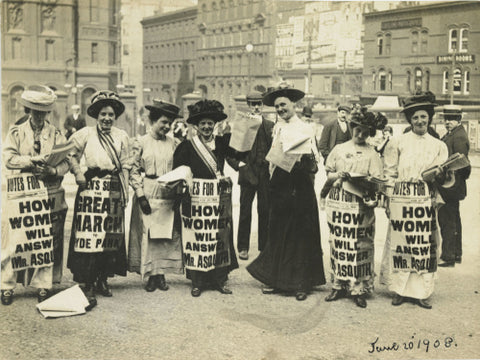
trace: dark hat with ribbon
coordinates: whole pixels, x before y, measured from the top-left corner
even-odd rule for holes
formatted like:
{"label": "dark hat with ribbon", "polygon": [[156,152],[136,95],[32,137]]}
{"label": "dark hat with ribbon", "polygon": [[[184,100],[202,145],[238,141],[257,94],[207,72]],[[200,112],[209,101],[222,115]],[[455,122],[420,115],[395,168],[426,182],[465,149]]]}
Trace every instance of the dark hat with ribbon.
{"label": "dark hat with ribbon", "polygon": [[117,93],[107,90],[102,90],[94,93],[92,97],[91,104],[87,109],[87,114],[93,118],[97,118],[99,113],[101,109],[107,106],[111,106],[115,113],[116,119],[123,113],[125,109],[125,105],[120,101],[120,98]]}
{"label": "dark hat with ribbon", "polygon": [[30,109],[38,111],[48,112],[52,110],[57,97],[52,89],[46,86],[38,85],[32,85],[27,88],[17,99],[18,103]]}
{"label": "dark hat with ribbon", "polygon": [[145,108],[147,109],[151,112],[159,113],[166,116],[166,117],[175,119],[176,118],[181,118],[182,116],[178,113],[180,112],[180,108],[176,105],[172,103],[167,102],[160,99],[153,99],[153,105],[146,105]]}
{"label": "dark hat with ribbon", "polygon": [[249,102],[258,102],[262,101],[263,97],[263,94],[260,92],[255,90],[246,95],[246,101]]}
{"label": "dark hat with ribbon", "polygon": [[200,100],[194,104],[187,107],[189,112],[189,116],[187,119],[187,123],[195,125],[198,125],[199,121],[206,118],[215,121],[213,122],[218,122],[227,118],[227,114],[223,113],[224,107],[219,101],[213,100]]}
{"label": "dark hat with ribbon", "polygon": [[347,105],[339,105],[337,109],[337,111],[341,111],[342,110],[348,112],[346,113],[350,113],[352,111],[351,107],[350,107]]}
{"label": "dark hat with ribbon", "polygon": [[433,110],[435,106],[438,106],[435,102],[436,98],[432,92],[429,91],[425,92],[420,92],[416,94],[411,97],[407,98],[402,101],[403,105],[401,112],[409,112],[423,109],[425,110],[429,109]]}
{"label": "dark hat with ribbon", "polygon": [[263,97],[263,103],[268,106],[274,106],[274,101],[279,97],[285,97],[289,99],[293,102],[296,102],[302,99],[306,95],[303,91],[289,87],[287,84],[283,83],[278,86],[278,87],[273,89],[268,92]]}
{"label": "dark hat with ribbon", "polygon": [[461,106],[451,104],[453,105],[444,105],[443,108],[443,112],[444,120],[450,120],[461,121],[462,117],[462,110]]}
{"label": "dark hat with ribbon", "polygon": [[383,130],[387,124],[388,120],[383,114],[379,113],[376,114],[368,111],[366,107],[356,110],[351,113],[350,122],[352,127],[358,126],[362,126],[367,127],[370,131],[370,136],[374,136],[377,130]]}

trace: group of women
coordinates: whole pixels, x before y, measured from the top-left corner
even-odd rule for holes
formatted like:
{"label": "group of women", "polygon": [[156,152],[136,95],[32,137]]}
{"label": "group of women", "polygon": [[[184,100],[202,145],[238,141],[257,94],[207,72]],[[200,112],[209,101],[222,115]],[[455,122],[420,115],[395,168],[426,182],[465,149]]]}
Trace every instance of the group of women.
{"label": "group of women", "polygon": [[[70,169],[78,184],[67,265],[73,274],[74,281],[84,284],[83,289],[91,308],[97,304],[96,294],[113,296],[107,279],[115,275],[126,276],[127,270],[141,274],[146,283],[145,291],[168,290],[165,275],[169,273],[183,273],[182,246],[180,231],[180,214],[176,210],[172,236],[158,238],[150,221],[145,221],[159,192],[158,177],[180,166],[189,166],[194,178],[223,180],[225,159],[236,155],[229,145],[229,135],[214,136],[215,124],[227,117],[220,102],[213,100],[202,100],[188,107],[189,115],[187,122],[196,129],[196,135],[177,144],[168,134],[175,119],[180,117],[180,108],[173,104],[156,100],[148,106],[151,128],[147,134],[135,140],[131,152],[127,133],[114,126],[114,122],[124,112],[125,107],[116,93],[102,90],[93,95],[87,114],[96,120],[96,125],[78,130],[70,139],[74,149],[71,155],[54,167],[46,164],[47,156],[55,146],[64,142],[63,136],[45,119],[55,103],[55,95],[49,88],[36,86],[26,90],[18,101],[31,111],[27,122],[10,128],[3,150],[4,164],[14,173],[31,173],[43,180],[55,184],[49,187],[63,194],[61,183],[63,177]],[[326,206],[334,206],[339,191],[343,191],[351,173],[413,183],[422,181],[421,174],[426,168],[443,163],[448,156],[445,144],[426,133],[434,114],[434,94],[413,96],[405,102],[404,112],[408,121],[412,126],[412,132],[392,139],[385,148],[383,160],[365,140],[379,128],[378,119],[371,113],[359,112],[351,116],[352,139],[346,143],[336,146],[326,160],[327,180],[331,187]],[[54,231],[55,265],[16,271],[12,267],[12,259],[15,255],[14,238],[2,235],[2,266],[1,299],[3,305],[11,304],[16,281],[39,288],[38,300],[43,301],[49,296],[53,284],[61,279],[63,235],[66,207],[64,199],[60,206],[60,216],[55,217]],[[410,298],[426,309],[432,307],[427,301],[433,290],[436,263],[425,273],[394,271],[391,262],[389,231],[382,263],[381,278],[395,294],[392,304],[398,305]],[[108,184],[110,206],[102,207],[112,219],[121,219],[116,230],[106,234],[104,241],[111,245],[106,248],[82,248],[78,240],[85,228],[81,216],[95,212],[95,206],[85,206],[84,198],[93,191],[97,183]],[[233,293],[226,285],[229,272],[238,267],[232,233],[229,239],[229,266],[215,269],[208,272],[187,270],[187,277],[192,280],[191,296],[198,297],[208,286],[224,294]],[[374,274],[372,265],[370,275],[346,280],[333,271],[333,289],[326,301],[336,300],[350,293],[358,306],[366,307],[365,295],[373,289]],[[128,198],[129,184],[134,190],[128,252],[126,256],[124,213]],[[352,201],[367,217],[374,218],[373,206],[377,203],[366,198],[353,195]],[[373,237],[358,239],[358,250],[373,252]],[[439,169],[433,182],[429,184],[432,196],[436,197],[435,186],[441,186],[443,174]],[[437,242],[437,230],[432,228],[431,242]]]}

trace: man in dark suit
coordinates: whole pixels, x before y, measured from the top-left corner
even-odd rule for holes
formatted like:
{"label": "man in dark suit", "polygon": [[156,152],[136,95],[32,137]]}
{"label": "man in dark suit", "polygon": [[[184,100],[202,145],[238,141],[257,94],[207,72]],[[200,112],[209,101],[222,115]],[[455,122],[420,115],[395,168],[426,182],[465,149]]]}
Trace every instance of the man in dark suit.
{"label": "man in dark suit", "polygon": [[[462,227],[459,209],[459,202],[465,198],[467,192],[466,183],[471,171],[471,166],[458,170],[453,173],[455,182],[453,186],[446,188],[440,187],[439,190],[445,202],[438,212],[439,223],[441,228],[442,241],[442,251],[441,260],[444,260],[437,266],[444,267],[453,267],[457,263],[461,263],[462,257]],[[461,123],[462,117],[462,111],[460,106],[454,105],[444,105],[444,119],[446,128],[448,132],[442,139],[447,145],[449,156],[457,153],[464,154],[468,159],[469,145],[469,141],[465,129]]]}
{"label": "man in dark suit", "polygon": [[[272,132],[274,124],[262,116],[262,122],[259,128],[251,150],[240,154],[237,160],[233,160],[235,164],[230,163],[239,172],[238,179],[238,183],[240,186],[240,215],[237,240],[237,248],[239,252],[239,258],[243,260],[248,260],[248,254],[250,243],[252,203],[256,193],[257,195],[258,231],[258,248],[261,252],[264,249],[267,239],[269,211],[269,165],[265,158],[272,144]],[[252,114],[261,116],[263,107],[262,98],[262,93],[255,91],[247,95],[247,104]]]}
{"label": "man in dark suit", "polygon": [[64,127],[66,131],[65,136],[68,140],[71,135],[75,132],[86,126],[86,122],[84,117],[80,113],[80,106],[78,105],[72,105],[71,109],[72,109],[73,113],[72,114],[67,116],[66,121],[65,119]]}
{"label": "man in dark suit", "polygon": [[318,147],[320,152],[324,159],[324,163],[334,146],[345,142],[351,139],[351,134],[347,122],[347,118],[351,110],[349,106],[342,105],[337,108],[337,119],[329,122],[324,126]]}

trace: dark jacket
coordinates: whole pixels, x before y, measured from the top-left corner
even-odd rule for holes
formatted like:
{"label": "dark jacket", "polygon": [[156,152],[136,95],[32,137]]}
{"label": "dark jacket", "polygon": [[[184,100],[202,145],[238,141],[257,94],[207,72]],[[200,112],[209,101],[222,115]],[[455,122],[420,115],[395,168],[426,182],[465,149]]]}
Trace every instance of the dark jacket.
{"label": "dark jacket", "polygon": [[[322,131],[321,137],[318,146],[320,152],[324,159],[326,159],[331,151],[335,145],[336,141],[336,137],[337,131],[340,126],[337,119],[333,119],[335,120],[326,123]],[[347,124],[348,131],[351,131],[349,126]]]}
{"label": "dark jacket", "polygon": [[81,129],[86,126],[86,121],[84,116],[80,114],[79,115],[76,121],[75,119],[74,119],[72,114],[71,114],[67,116],[67,117],[64,124],[64,127],[66,131],[65,135],[67,139],[73,134],[72,128],[73,128],[77,131]]}
{"label": "dark jacket", "polygon": [[[262,117],[262,123],[259,128],[254,142],[250,151],[236,154],[235,159],[227,159],[230,166],[239,172],[238,181],[238,185],[257,185],[259,181],[259,178],[262,172],[268,174],[268,169],[269,165],[265,158],[271,147],[272,143],[272,135],[274,123]],[[242,161],[247,165],[239,167],[239,162]]]}
{"label": "dark jacket", "polygon": [[[458,153],[465,155],[468,159],[469,146],[469,142],[467,134],[464,127],[461,124],[448,133],[441,139],[443,140],[447,146],[449,156]],[[466,184],[466,179],[470,178],[471,166],[468,167],[455,171],[455,183],[452,187],[447,189],[443,188],[439,190],[445,201],[452,200],[461,200],[465,198],[467,193]]]}

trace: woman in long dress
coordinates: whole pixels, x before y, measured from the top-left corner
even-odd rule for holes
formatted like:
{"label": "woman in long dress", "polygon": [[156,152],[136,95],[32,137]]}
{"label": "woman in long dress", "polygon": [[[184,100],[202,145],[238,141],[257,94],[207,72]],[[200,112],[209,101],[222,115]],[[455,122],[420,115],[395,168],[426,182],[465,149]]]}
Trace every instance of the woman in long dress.
{"label": "woman in long dress", "polygon": [[[202,100],[188,107],[189,111],[188,123],[193,125],[198,133],[191,139],[187,139],[179,144],[174,154],[174,169],[182,165],[190,167],[194,179],[222,179],[224,176],[223,171],[226,158],[234,155],[233,150],[229,148],[229,133],[222,136],[214,136],[213,131],[216,123],[227,118],[227,116],[223,111],[224,107],[220,102],[213,100]],[[228,244],[230,257],[229,258],[229,266],[219,267],[206,272],[187,269],[187,278],[192,280],[191,296],[198,297],[205,288],[211,287],[217,290],[223,294],[231,294],[232,292],[226,285],[229,272],[239,267],[236,257],[235,249],[233,245],[233,226],[230,225]]]}
{"label": "woman in long dress", "polygon": [[[72,159],[72,169],[78,185],[67,266],[72,270],[74,281],[85,284],[84,291],[92,307],[97,304],[95,292],[107,297],[112,297],[112,292],[106,278],[116,275],[126,276],[127,265],[125,241],[125,208],[128,200],[129,152],[129,140],[126,132],[114,126],[114,121],[124,112],[125,107],[116,93],[109,91],[99,91],[93,95],[91,104],[87,110],[88,115],[97,119],[97,125],[90,127],[86,127],[74,133],[70,139],[75,146],[75,153]],[[88,170],[84,173],[79,164],[83,155]]]}
{"label": "woman in long dress", "polygon": [[301,90],[290,88],[280,88],[267,93],[263,98],[264,104],[275,107],[280,118],[273,131],[274,137],[271,148],[283,148],[283,141],[287,140],[284,136],[291,134],[301,134],[295,141],[302,137],[306,148],[305,153],[300,155],[282,154],[285,159],[292,158],[293,166],[290,172],[278,166],[271,164],[269,225],[266,245],[260,255],[246,268],[252,276],[267,286],[262,289],[263,294],[271,294],[277,292],[294,293],[297,300],[304,301],[314,286],[325,284],[325,279],[323,265],[318,209],[313,181],[314,175],[317,170],[316,147],[312,134],[310,126],[302,121],[295,113],[295,102],[301,99],[305,95]]}
{"label": "woman in long dress", "polygon": [[[333,184],[327,197],[326,208],[329,220],[330,234],[332,289],[332,293],[325,298],[326,301],[333,301],[345,296],[349,293],[357,306],[364,308],[368,305],[365,296],[373,290],[374,280],[374,246],[375,224],[374,202],[370,204],[364,198],[346,191],[343,186],[343,181],[349,179],[350,173],[376,177],[383,177],[383,165],[380,157],[373,147],[366,142],[369,136],[375,135],[377,127],[381,127],[382,123],[370,112],[359,112],[351,113],[350,126],[352,130],[352,139],[333,148],[326,161],[325,168],[327,172],[327,183]],[[339,214],[358,214],[362,220],[357,223],[348,222],[342,223]],[[335,233],[332,229],[340,223],[343,229],[355,229],[356,236],[345,236],[344,232]],[[349,262],[344,259],[349,255],[356,260]],[[347,251],[344,246],[347,241],[351,246]],[[353,273],[348,273],[347,269],[354,269]]]}
{"label": "woman in long dress", "polygon": [[[11,127],[3,146],[3,161],[10,174],[29,173],[42,182],[48,191],[48,197],[54,201],[54,205],[49,217],[52,226],[50,231],[53,239],[53,261],[45,261],[44,266],[33,265],[27,269],[18,271],[14,270],[12,261],[15,260],[16,243],[14,235],[9,233],[13,230],[6,224],[2,224],[1,278],[1,301],[3,305],[10,305],[13,300],[13,291],[17,282],[38,288],[37,296],[39,303],[49,297],[52,284],[61,282],[63,263],[63,246],[65,217],[67,210],[67,205],[64,198],[64,190],[61,185],[64,174],[68,172],[70,165],[66,158],[53,167],[45,161],[54,147],[65,142],[63,135],[45,119],[54,107],[56,96],[51,88],[35,85],[24,91],[18,101],[27,109],[28,117],[25,122]],[[2,207],[7,214],[1,217],[8,216],[8,203]],[[28,184],[22,184],[17,190],[23,190]],[[10,192],[15,186],[9,186],[6,193]]]}
{"label": "woman in long dress", "polygon": [[151,203],[156,201],[156,194],[165,192],[156,180],[160,176],[172,170],[173,164],[173,155],[176,147],[174,138],[167,135],[175,118],[179,118],[180,107],[160,100],[154,100],[152,105],[147,105],[151,127],[149,132],[135,141],[133,145],[133,159],[130,174],[130,184],[135,192],[133,199],[130,228],[128,262],[128,271],[140,273],[143,279],[148,279],[144,290],[151,292],[158,289],[165,291],[169,288],[165,279],[165,273],[183,273],[181,239],[177,231],[167,237],[163,234],[158,233],[154,224],[165,220],[152,215]]}
{"label": "woman in long dress", "polygon": [[[448,159],[448,150],[445,144],[428,133],[428,129],[434,117],[435,95],[429,92],[423,94],[419,94],[405,100],[403,111],[407,120],[411,124],[412,130],[392,139],[386,146],[384,154],[384,170],[385,176],[395,182],[395,192],[402,193],[404,198],[411,199],[413,204],[418,199],[412,192],[408,194],[401,189],[422,188],[426,185],[431,195],[432,208],[436,209],[437,193],[434,188],[444,181],[444,173],[438,170],[434,181],[428,183],[422,182],[422,172],[432,167],[438,166]],[[408,299],[412,299],[421,307],[429,309],[433,306],[427,301],[434,291],[434,281],[436,277],[439,236],[436,220],[436,211],[433,211],[427,220],[431,224],[427,244],[430,250],[428,266],[420,271],[410,268],[409,264],[403,268],[395,264],[393,255],[396,248],[392,240],[394,229],[390,220],[383,257],[380,280],[383,284],[387,284],[390,291],[395,293],[391,305],[398,306]],[[392,196],[390,196],[387,214],[391,217]]]}

